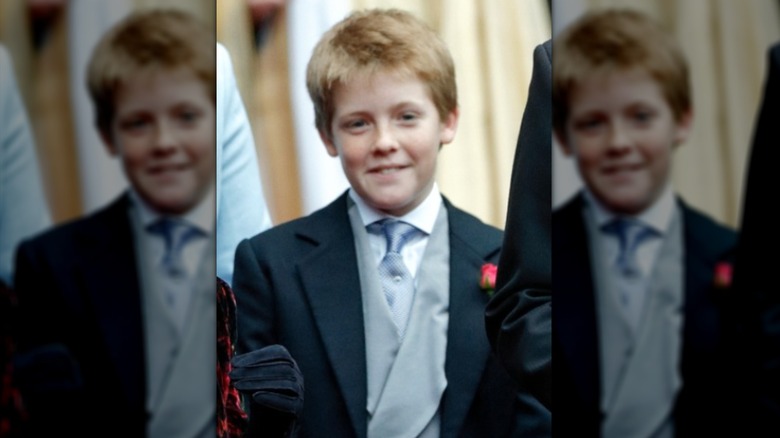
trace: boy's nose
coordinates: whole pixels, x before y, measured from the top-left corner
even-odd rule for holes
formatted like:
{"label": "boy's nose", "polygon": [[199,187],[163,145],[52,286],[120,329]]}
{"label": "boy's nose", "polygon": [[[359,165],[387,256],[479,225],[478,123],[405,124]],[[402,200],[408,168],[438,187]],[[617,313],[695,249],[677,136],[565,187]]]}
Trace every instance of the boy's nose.
{"label": "boy's nose", "polygon": [[377,131],[374,147],[377,150],[385,152],[394,150],[398,147],[398,143],[395,135],[393,131],[390,127],[384,126],[386,127],[378,126]]}
{"label": "boy's nose", "polygon": [[609,149],[614,152],[624,151],[631,147],[631,138],[627,127],[620,122],[615,122],[610,125],[609,140]]}
{"label": "boy's nose", "polygon": [[156,133],[154,141],[154,148],[159,151],[169,151],[175,148],[177,143],[175,134],[173,128],[166,123],[162,122],[157,125]]}

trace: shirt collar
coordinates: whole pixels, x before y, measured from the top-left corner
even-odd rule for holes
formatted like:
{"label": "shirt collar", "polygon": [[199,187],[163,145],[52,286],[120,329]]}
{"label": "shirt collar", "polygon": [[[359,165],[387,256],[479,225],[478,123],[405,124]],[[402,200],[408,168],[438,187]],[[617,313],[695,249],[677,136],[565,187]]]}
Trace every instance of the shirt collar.
{"label": "shirt collar", "polygon": [[[214,188],[213,184],[207,193],[196,206],[184,214],[179,216],[167,216],[172,218],[176,218],[186,222],[194,226],[198,229],[208,234],[212,234],[214,227]],[[143,200],[136,190],[131,187],[128,190],[131,201],[139,213],[142,225],[146,228],[161,218],[166,216],[156,211]]]}
{"label": "shirt collar", "polygon": [[363,225],[367,226],[379,220],[386,218],[394,218],[410,224],[428,235],[432,232],[436,220],[442,205],[442,198],[440,192],[435,182],[432,189],[428,195],[419,206],[410,212],[400,217],[395,217],[377,210],[367,204],[353,188],[349,188],[349,195],[355,203],[358,209]]}
{"label": "shirt collar", "polygon": [[618,215],[610,211],[601,203],[596,198],[587,188],[583,188],[584,196],[596,222],[597,227],[601,227],[618,217],[630,217],[650,227],[661,234],[665,234],[670,224],[675,206],[674,194],[670,184],[668,182],[658,199],[649,207],[637,215],[632,216]]}

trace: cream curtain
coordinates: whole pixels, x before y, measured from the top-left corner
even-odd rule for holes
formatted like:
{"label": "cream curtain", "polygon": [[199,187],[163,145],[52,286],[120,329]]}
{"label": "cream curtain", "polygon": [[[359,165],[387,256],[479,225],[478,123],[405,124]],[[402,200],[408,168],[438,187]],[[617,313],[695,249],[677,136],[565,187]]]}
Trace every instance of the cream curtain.
{"label": "cream curtain", "polygon": [[673,184],[686,200],[723,222],[737,227],[739,223],[747,158],[751,141],[766,72],[766,56],[769,46],[780,39],[780,5],[774,0],[731,1],[727,0],[593,0],[581,2],[569,0],[556,0],[556,16],[567,16],[561,7],[579,8],[578,2],[593,7],[612,6],[627,6],[645,11],[665,24],[679,41],[690,63],[694,105],[694,126],[690,139],[675,152],[672,176]]}

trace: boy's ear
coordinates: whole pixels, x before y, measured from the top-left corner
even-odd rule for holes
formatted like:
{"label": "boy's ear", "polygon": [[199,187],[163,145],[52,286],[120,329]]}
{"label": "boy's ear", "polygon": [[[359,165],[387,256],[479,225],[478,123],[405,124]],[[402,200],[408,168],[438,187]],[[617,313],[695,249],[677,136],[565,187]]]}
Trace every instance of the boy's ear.
{"label": "boy's ear", "polygon": [[329,155],[333,157],[338,157],[338,150],[333,142],[331,137],[328,133],[323,131],[322,129],[317,129],[322,142],[323,142]]}
{"label": "boy's ear", "polygon": [[563,153],[567,156],[573,156],[573,151],[564,134],[562,134],[557,130],[553,130],[554,137],[556,141],[560,147]]}
{"label": "boy's ear", "polygon": [[440,132],[441,144],[449,144],[454,140],[457,129],[459,117],[459,110],[457,107],[450,112],[449,112],[445,119],[442,123]]}
{"label": "boy's ear", "polygon": [[674,146],[677,146],[685,142],[688,138],[690,134],[692,126],[693,116],[693,110],[689,109],[683,113],[677,123],[674,139]]}
{"label": "boy's ear", "polygon": [[107,132],[103,129],[98,129],[101,139],[109,153],[113,156],[118,156],[118,149],[113,142],[111,134]]}

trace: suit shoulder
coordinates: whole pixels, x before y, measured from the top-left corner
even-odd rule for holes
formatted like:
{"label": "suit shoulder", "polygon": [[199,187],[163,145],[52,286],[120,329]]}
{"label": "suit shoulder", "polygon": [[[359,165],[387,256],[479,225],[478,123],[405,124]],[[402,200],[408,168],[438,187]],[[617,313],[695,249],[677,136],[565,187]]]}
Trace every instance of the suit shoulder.
{"label": "suit shoulder", "polygon": [[503,242],[503,231],[496,227],[488,224],[471,214],[454,206],[445,199],[445,204],[448,213],[450,230],[450,236],[460,240],[483,256],[488,257],[499,252]]}
{"label": "suit shoulder", "polygon": [[448,212],[450,223],[454,223],[460,226],[467,228],[493,236],[499,236],[503,235],[503,231],[495,226],[486,223],[474,215],[453,205],[450,201],[444,201]]}
{"label": "suit shoulder", "polygon": [[689,243],[699,246],[711,253],[725,253],[734,249],[737,243],[738,233],[731,227],[717,221],[705,213],[684,204],[683,208],[686,233]]}
{"label": "suit shoulder", "polygon": [[80,242],[85,238],[95,235],[97,228],[129,226],[129,219],[124,214],[123,205],[119,200],[96,212],[84,217],[72,219],[44,230],[21,243],[19,247],[56,248],[60,251]]}
{"label": "suit shoulder", "polygon": [[289,221],[277,224],[247,239],[252,243],[261,242],[269,240],[277,240],[286,238],[295,234],[298,229],[305,229],[305,225],[308,221],[308,216],[289,220]]}
{"label": "suit shoulder", "polygon": [[283,245],[298,241],[305,241],[316,242],[329,237],[336,230],[344,231],[347,229],[351,230],[347,213],[345,197],[343,195],[329,205],[306,216],[300,217],[274,226],[248,239],[249,244],[253,247],[273,245],[276,249],[283,250]]}

